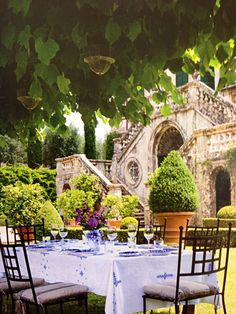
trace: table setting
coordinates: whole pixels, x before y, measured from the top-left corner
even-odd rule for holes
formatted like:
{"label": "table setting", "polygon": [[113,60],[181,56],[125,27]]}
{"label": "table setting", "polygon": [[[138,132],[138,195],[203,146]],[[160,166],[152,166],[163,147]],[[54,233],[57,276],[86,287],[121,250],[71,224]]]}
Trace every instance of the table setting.
{"label": "table setting", "polygon": [[[135,227],[131,226],[128,229],[128,241],[123,243],[116,240],[117,234],[116,230],[111,229],[107,233],[107,237],[105,240],[101,231],[85,232],[82,240],[74,239],[68,239],[62,236],[60,240],[54,237],[56,231],[54,230],[53,240],[46,238],[39,243],[27,246],[27,250],[33,276],[42,277],[49,282],[62,281],[82,284],[89,287],[89,291],[106,297],[105,310],[105,314],[130,314],[135,312],[142,311],[142,297],[144,285],[150,282],[161,282],[161,281],[175,278],[178,253],[178,247],[165,245],[159,241],[150,243],[150,231],[148,234],[147,244],[136,245],[135,241],[137,233]],[[189,267],[191,255],[191,251],[183,251],[183,267]],[[148,309],[161,307],[169,305],[158,302],[151,301],[148,305]],[[218,278],[213,276],[209,280],[216,282]],[[57,237],[60,235],[58,229]]]}

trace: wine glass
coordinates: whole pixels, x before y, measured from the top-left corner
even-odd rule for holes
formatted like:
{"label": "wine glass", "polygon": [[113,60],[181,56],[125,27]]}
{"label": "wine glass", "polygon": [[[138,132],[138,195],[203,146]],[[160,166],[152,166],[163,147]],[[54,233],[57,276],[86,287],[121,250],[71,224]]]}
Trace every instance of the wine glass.
{"label": "wine glass", "polygon": [[114,241],[117,237],[117,232],[115,228],[114,227],[110,227],[107,231],[107,236],[110,241]]}
{"label": "wine glass", "polygon": [[56,240],[56,238],[59,232],[59,228],[56,226],[52,225],[51,230],[51,232],[50,230],[52,237],[53,235],[54,240]]}
{"label": "wine glass", "polygon": [[64,242],[64,240],[68,234],[68,232],[66,228],[62,227],[59,229],[59,234],[63,242]]}
{"label": "wine glass", "polygon": [[153,226],[151,225],[146,225],[144,231],[144,236],[146,239],[148,243],[148,247],[150,247],[150,240],[153,238],[154,234]]}
{"label": "wine glass", "polygon": [[135,247],[135,239],[137,232],[137,226],[134,224],[129,224],[128,227],[128,235],[131,241],[134,245]]}

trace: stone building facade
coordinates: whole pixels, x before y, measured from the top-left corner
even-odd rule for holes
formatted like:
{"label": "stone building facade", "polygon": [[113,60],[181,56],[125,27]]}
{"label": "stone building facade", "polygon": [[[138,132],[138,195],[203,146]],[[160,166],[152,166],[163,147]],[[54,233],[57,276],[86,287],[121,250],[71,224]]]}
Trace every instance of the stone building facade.
{"label": "stone building facade", "polygon": [[[214,90],[199,81],[192,81],[179,88],[187,100],[185,104],[181,106],[172,103],[172,114],[166,118],[160,114],[160,106],[155,106],[155,111],[153,115],[151,124],[145,127],[139,124],[130,126],[127,130],[121,129],[123,135],[115,141],[115,150],[112,162],[98,161],[88,161],[84,155],[77,155],[57,160],[57,191],[59,195],[66,188],[70,177],[78,175],[83,170],[94,173],[99,176],[104,188],[109,193],[118,194],[123,193],[138,194],[141,206],[147,220],[149,216],[148,203],[148,189],[145,184],[150,173],[154,171],[169,152],[174,149],[180,151],[195,177],[200,195],[201,204],[196,217],[198,221],[203,217],[215,217],[217,210],[224,205],[232,204],[236,206],[236,165],[229,166],[227,153],[231,147],[236,147],[236,85],[224,89],[221,95],[215,96]],[[145,93],[152,104],[152,93]]]}
{"label": "stone building facade", "polygon": [[[198,220],[204,217],[215,217],[217,210],[224,205],[231,204],[236,205],[236,168],[228,166],[227,157],[227,151],[236,144],[236,104],[232,102],[232,98],[235,94],[236,89],[235,86],[223,91],[225,96],[220,95],[215,96],[213,90],[203,83],[198,81],[193,81],[180,88],[186,99],[186,104],[182,106],[172,105],[172,114],[166,118],[160,114],[160,107],[157,107],[152,119],[152,123],[148,126],[144,127],[138,125],[131,127],[128,132],[115,142],[115,153],[112,165],[112,177],[127,186],[130,191],[139,195],[147,211],[148,189],[145,184],[148,178],[149,174],[155,170],[163,159],[171,150],[176,149],[180,151],[195,177],[200,195],[201,204],[197,216]],[[152,102],[152,95],[149,94],[150,101]]]}

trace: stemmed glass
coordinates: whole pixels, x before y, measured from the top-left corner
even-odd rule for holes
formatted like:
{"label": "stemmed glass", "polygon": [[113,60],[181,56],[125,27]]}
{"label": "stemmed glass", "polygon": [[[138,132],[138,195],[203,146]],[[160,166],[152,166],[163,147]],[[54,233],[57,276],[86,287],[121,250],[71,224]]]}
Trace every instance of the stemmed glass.
{"label": "stemmed glass", "polygon": [[115,228],[113,227],[109,227],[109,229],[107,231],[107,236],[110,242],[110,250],[108,250],[112,253],[113,252],[113,248],[114,242],[117,237],[117,232]]}
{"label": "stemmed glass", "polygon": [[53,237],[55,241],[56,239],[56,238],[59,232],[59,228],[56,226],[52,225],[51,230],[51,234]]}
{"label": "stemmed glass", "polygon": [[144,231],[144,236],[146,239],[148,243],[148,247],[150,247],[150,240],[153,238],[154,234],[153,226],[151,225],[146,225]]}
{"label": "stemmed glass", "polygon": [[128,227],[128,235],[134,245],[135,245],[135,239],[137,232],[137,226],[134,224],[129,224]]}
{"label": "stemmed glass", "polygon": [[59,234],[63,242],[64,242],[64,240],[68,234],[68,232],[66,228],[62,227],[59,229]]}
{"label": "stemmed glass", "polygon": [[109,240],[112,241],[114,241],[117,237],[117,232],[115,228],[114,227],[110,227],[107,231],[107,235]]}

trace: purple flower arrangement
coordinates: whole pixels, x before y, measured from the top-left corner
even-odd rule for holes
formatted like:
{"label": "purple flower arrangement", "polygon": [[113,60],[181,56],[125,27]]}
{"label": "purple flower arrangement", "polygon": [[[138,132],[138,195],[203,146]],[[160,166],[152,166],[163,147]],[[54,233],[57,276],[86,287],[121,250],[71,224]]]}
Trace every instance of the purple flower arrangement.
{"label": "purple flower arrangement", "polygon": [[106,219],[104,215],[104,211],[103,210],[99,210],[86,206],[82,207],[84,208],[78,208],[76,211],[76,223],[82,226],[86,229],[91,230],[98,229],[106,225]]}

